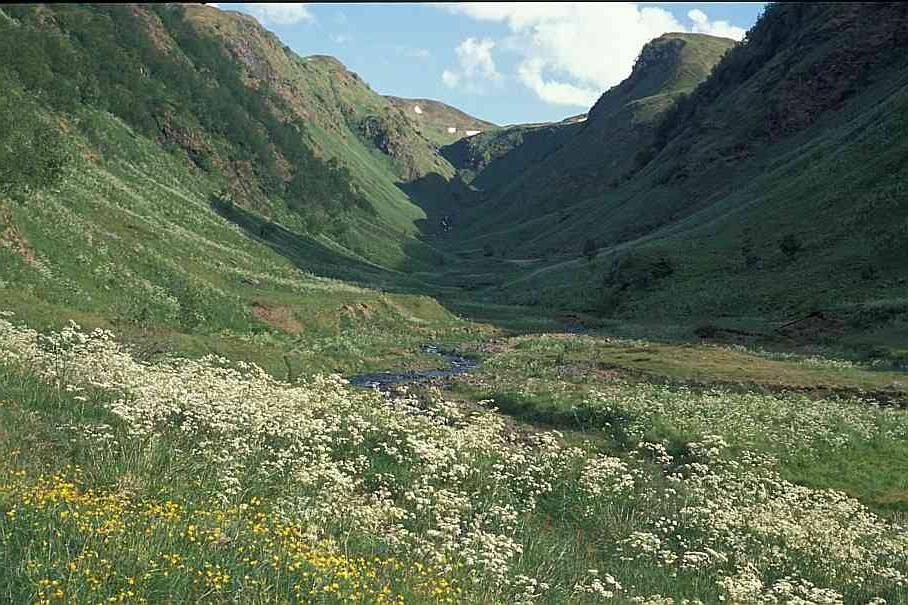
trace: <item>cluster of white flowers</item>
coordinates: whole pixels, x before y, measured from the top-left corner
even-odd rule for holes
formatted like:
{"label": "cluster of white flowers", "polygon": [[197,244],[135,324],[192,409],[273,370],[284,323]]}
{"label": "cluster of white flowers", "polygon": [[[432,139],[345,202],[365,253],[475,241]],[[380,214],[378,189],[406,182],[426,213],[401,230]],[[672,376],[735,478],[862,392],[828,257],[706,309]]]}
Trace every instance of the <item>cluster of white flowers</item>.
{"label": "cluster of white flowers", "polygon": [[610,599],[623,590],[622,586],[612,575],[608,574],[600,575],[599,570],[595,569],[591,569],[586,572],[590,575],[583,581],[574,585],[574,593],[585,593],[595,595],[602,598]]}
{"label": "cluster of white flowers", "polygon": [[[643,389],[638,401],[620,401],[622,408],[674,419],[698,439],[686,445],[687,455],[673,459],[663,443],[643,441],[628,453],[611,455],[569,444],[557,432],[520,433],[493,409],[462,407],[444,400],[438,392],[418,397],[351,389],[339,376],[317,377],[291,384],[277,380],[254,365],[213,357],[198,360],[174,359],[153,364],[137,362],[107,331],[81,332],[75,324],[55,334],[42,335],[0,319],[0,364],[17,366],[69,391],[104,390],[107,409],[128,429],[125,438],[108,425],[71,426],[67,429],[104,446],[141,447],[167,439],[175,454],[217,473],[215,497],[236,502],[250,481],[280,486],[275,512],[307,527],[307,535],[319,540],[357,533],[383,543],[387,548],[433,563],[477,584],[506,591],[508,602],[536,603],[557,585],[553,578],[528,576],[520,565],[534,537],[527,521],[546,503],[547,510],[571,508],[569,515],[602,524],[616,566],[605,575],[594,569],[560,586],[579,599],[619,597],[643,605],[694,603],[683,599],[635,593],[632,579],[621,574],[639,565],[661,569],[671,576],[692,574],[714,584],[728,603],[840,603],[851,588],[875,586],[881,593],[908,596],[908,532],[901,526],[876,516],[857,501],[835,491],[808,489],[782,480],[769,457],[738,452],[730,457],[725,440],[711,431],[697,431],[708,416],[722,433],[768,411],[747,397],[722,420],[708,406],[718,393],[679,395],[677,390]],[[870,415],[849,423],[857,432],[881,430]],[[592,397],[610,406],[616,394],[602,391]],[[815,408],[832,411],[832,403],[817,402]],[[781,406],[769,412],[787,418]],[[798,418],[815,418],[810,408]]]}
{"label": "cluster of white flowers", "polygon": [[[818,445],[840,448],[856,436],[867,440],[879,435],[898,440],[908,438],[908,422],[904,421],[904,413],[896,407],[883,407],[830,399],[816,399],[796,393],[771,394],[748,392],[730,394],[722,390],[698,390],[684,387],[647,384],[632,385],[617,382],[592,390],[586,399],[590,408],[605,411],[621,410],[634,415],[634,421],[627,429],[630,434],[642,433],[649,418],[671,418],[675,428],[684,433],[713,435],[718,438],[734,436],[737,445],[763,445],[767,442],[781,451],[812,452]],[[639,446],[656,454],[657,444]]]}

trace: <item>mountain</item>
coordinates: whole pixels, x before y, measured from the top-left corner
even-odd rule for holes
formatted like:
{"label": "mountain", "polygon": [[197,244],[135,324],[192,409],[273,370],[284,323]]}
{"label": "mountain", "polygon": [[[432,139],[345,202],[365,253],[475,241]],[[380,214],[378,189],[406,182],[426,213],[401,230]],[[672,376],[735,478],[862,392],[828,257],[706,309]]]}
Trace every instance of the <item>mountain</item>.
{"label": "mountain", "polygon": [[457,141],[442,148],[440,152],[458,171],[459,178],[483,192],[492,192],[505,185],[520,179],[529,168],[547,158],[576,136],[582,128],[583,121],[565,121],[554,123],[516,125],[487,131]]}
{"label": "mountain", "polygon": [[[325,236],[361,258],[396,267],[420,256],[414,223],[422,214],[394,184],[429,172],[447,174],[453,171],[392,105],[332,58],[295,56],[251,17],[199,5],[55,6],[9,7],[5,27],[7,65],[26,90],[38,92],[51,110],[69,112],[84,106],[110,112],[137,132],[169,148],[182,150],[196,170],[221,180],[239,204],[306,233]],[[24,58],[15,49],[24,41],[37,47],[34,57]]]}
{"label": "mountain", "polygon": [[426,138],[440,146],[478,133],[497,128],[496,124],[473,117],[458,109],[438,101],[426,99],[412,99],[388,96],[387,100],[412,120]]}
{"label": "mountain", "polygon": [[350,329],[371,325],[373,337],[357,337],[357,346],[409,332],[421,343],[436,324],[454,320],[439,304],[420,295],[427,287],[413,271],[432,267],[444,254],[419,240],[417,223],[425,215],[397,185],[413,174],[454,172],[396,109],[333,59],[296,57],[251,18],[199,5],[31,5],[0,9],[0,177],[0,296],[3,307],[38,326],[57,325],[71,317],[89,326],[114,326],[123,335],[158,349],[193,353],[218,352],[280,367],[282,354],[317,365],[308,340],[321,333],[341,338]]}
{"label": "mountain", "polygon": [[[680,98],[709,76],[711,70],[734,44],[732,40],[699,34],[666,34],[645,45],[628,78],[602,95],[583,121],[566,121],[551,125],[525,127],[500,133],[500,141],[467,143],[481,160],[490,155],[500,160],[493,165],[486,161],[483,178],[477,178],[476,184],[493,199],[468,219],[475,227],[472,233],[490,230],[495,221],[512,223],[516,217],[528,218],[564,206],[563,200],[587,196],[612,186],[632,170],[653,134],[658,118]],[[477,160],[467,152],[468,164],[476,166]],[[497,136],[492,132],[487,139]]]}
{"label": "mountain", "polygon": [[[200,5],[13,5],[0,10],[0,79],[6,92],[0,103],[0,284],[15,310],[47,318],[69,315],[195,339],[227,330],[246,335],[277,314],[285,328],[324,302],[338,308],[366,304],[399,328],[418,306],[434,317],[452,319],[433,299],[462,310],[467,305],[522,304],[633,321],[697,323],[730,320],[763,326],[817,312],[828,318],[817,329],[831,335],[850,326],[865,333],[898,334],[905,321],[905,206],[900,193],[905,169],[906,42],[899,32],[908,21],[903,5],[770,5],[743,43],[697,34],[666,34],[645,45],[629,77],[603,94],[588,113],[555,123],[496,127],[436,101],[383,97],[331,56],[299,57],[249,16]],[[448,128],[479,131],[471,137],[448,137]]]}
{"label": "mountain", "polygon": [[[473,251],[493,240],[506,257],[537,260],[507,278],[493,299],[582,308],[604,315],[647,319],[749,317],[784,319],[812,313],[841,318],[818,323],[827,336],[845,329],[842,320],[862,329],[898,332],[906,315],[906,223],[908,208],[899,192],[905,177],[908,56],[903,30],[908,21],[908,8],[900,4],[771,4],[743,42],[726,53],[701,84],[649,121],[646,137],[603,141],[591,136],[627,105],[620,101],[655,90],[644,76],[652,65],[643,52],[634,76],[602,97],[577,137],[532,170],[529,176],[476,207],[470,224],[457,245]],[[570,151],[575,145],[595,159],[595,167]],[[582,166],[557,181],[555,175],[568,170],[571,158]],[[618,132],[635,132],[622,124]]]}

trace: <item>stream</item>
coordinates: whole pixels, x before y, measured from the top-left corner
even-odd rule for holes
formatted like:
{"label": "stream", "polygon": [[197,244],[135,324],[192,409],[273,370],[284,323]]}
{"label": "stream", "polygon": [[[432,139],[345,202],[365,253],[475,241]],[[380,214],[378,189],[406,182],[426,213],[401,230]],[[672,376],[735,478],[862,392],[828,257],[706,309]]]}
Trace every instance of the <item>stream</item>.
{"label": "stream", "polygon": [[364,373],[348,377],[350,384],[355,386],[380,390],[387,390],[391,387],[399,384],[412,382],[429,378],[442,378],[467,372],[479,366],[479,361],[444,350],[436,345],[428,345],[422,348],[424,352],[441,356],[449,365],[447,369],[424,370],[417,370],[402,372],[386,372]]}

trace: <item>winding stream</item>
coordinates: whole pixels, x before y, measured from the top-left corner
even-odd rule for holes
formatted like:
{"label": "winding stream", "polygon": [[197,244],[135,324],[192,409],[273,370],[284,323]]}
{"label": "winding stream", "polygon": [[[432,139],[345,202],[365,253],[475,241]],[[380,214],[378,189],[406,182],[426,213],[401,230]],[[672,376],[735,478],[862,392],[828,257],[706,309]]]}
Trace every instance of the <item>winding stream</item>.
{"label": "winding stream", "polygon": [[350,384],[355,386],[380,390],[386,390],[395,385],[412,382],[429,378],[442,378],[467,372],[479,366],[478,360],[462,356],[442,349],[436,345],[428,345],[422,348],[424,352],[441,356],[449,365],[448,369],[418,370],[402,372],[381,372],[360,374],[348,377]]}

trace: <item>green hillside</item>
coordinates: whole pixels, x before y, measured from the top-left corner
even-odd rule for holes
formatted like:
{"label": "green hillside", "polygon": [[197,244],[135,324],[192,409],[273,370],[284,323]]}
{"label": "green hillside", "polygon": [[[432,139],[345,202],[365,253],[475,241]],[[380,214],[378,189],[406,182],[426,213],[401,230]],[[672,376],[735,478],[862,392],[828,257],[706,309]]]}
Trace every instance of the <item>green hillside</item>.
{"label": "green hillside", "polygon": [[469,216],[470,235],[493,231],[503,220],[509,223],[534,218],[554,209],[564,210],[575,200],[592,195],[620,183],[641,159],[641,151],[646,148],[658,118],[678,99],[706,79],[713,67],[734,43],[730,40],[697,34],[667,34],[650,42],[643,48],[631,74],[626,80],[602,95],[583,122],[567,122],[528,129],[518,128],[503,132],[493,143],[494,132],[487,137],[488,142],[474,148],[478,159],[505,156],[505,161],[489,164],[476,184],[490,199]]}
{"label": "green hillside", "polygon": [[[251,18],[202,6],[165,5],[152,7],[68,6],[8,8],[4,39],[7,69],[30,91],[39,91],[49,110],[72,113],[82,105],[109,111],[142,135],[156,140],[164,146],[182,150],[199,171],[222,180],[236,202],[274,218],[298,231],[323,234],[360,257],[396,268],[433,256],[416,242],[414,222],[423,215],[394,184],[397,180],[431,171],[451,171],[420,135],[379,95],[332,60],[296,57]],[[35,45],[35,53],[27,57],[15,51],[19,43]]]}
{"label": "green hillside", "polygon": [[[822,310],[833,317],[804,337],[830,339],[847,332],[904,334],[906,265],[898,260],[905,255],[905,207],[896,192],[905,176],[902,168],[906,66],[897,27],[908,18],[903,6],[811,5],[772,5],[749,34],[746,43],[730,50],[701,85],[648,126],[649,135],[640,139],[630,130],[621,154],[610,156],[613,145],[600,145],[596,162],[614,157],[615,165],[594,169],[587,179],[563,163],[575,145],[590,149],[597,113],[608,115],[640,80],[643,95],[652,89],[649,68],[665,74],[658,61],[642,59],[630,79],[604,95],[577,136],[524,177],[476,206],[466,230],[452,237],[453,245],[476,254],[487,241],[504,254],[502,278],[478,277],[499,284],[488,291],[490,300],[582,309],[598,315],[661,321],[721,321],[725,318],[761,318],[779,322]],[[552,179],[534,177],[554,173],[567,174],[555,187]],[[757,332],[772,333],[773,325],[756,321]]]}
{"label": "green hillside", "polygon": [[457,168],[459,177],[482,192],[491,192],[521,177],[523,173],[537,163],[547,158],[575,136],[580,129],[582,123],[561,122],[549,124],[511,126],[488,131],[460,140],[441,149],[441,153]]}
{"label": "green hillside", "polygon": [[[0,103],[0,148],[4,185],[0,206],[0,276],[4,309],[37,326],[60,326],[70,317],[90,326],[112,326],[156,355],[173,351],[195,354],[217,352],[286,372],[285,354],[294,372],[355,366],[382,367],[382,356],[408,354],[417,364],[423,357],[416,348],[400,347],[404,331],[417,343],[443,333],[458,334],[464,327],[434,301],[421,295],[426,284],[397,268],[429,266],[442,256],[414,237],[421,212],[397,186],[396,161],[362,140],[335,106],[333,113],[302,105],[302,99],[265,86],[268,63],[246,59],[263,70],[255,83],[219,40],[264,52],[277,40],[249,19],[222,15],[207,7],[60,6],[7,8],[0,23],[0,75],[5,93]],[[320,59],[308,62],[277,49],[314,96],[320,85],[336,85]],[[225,29],[222,40],[198,32],[223,20],[249,31],[244,39]],[[388,105],[361,83],[354,92],[377,103],[362,114]],[[319,119],[304,120],[306,110]],[[197,23],[213,15],[219,21]],[[26,44],[33,52],[18,52]]]}

